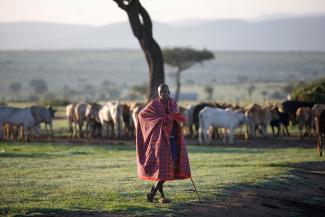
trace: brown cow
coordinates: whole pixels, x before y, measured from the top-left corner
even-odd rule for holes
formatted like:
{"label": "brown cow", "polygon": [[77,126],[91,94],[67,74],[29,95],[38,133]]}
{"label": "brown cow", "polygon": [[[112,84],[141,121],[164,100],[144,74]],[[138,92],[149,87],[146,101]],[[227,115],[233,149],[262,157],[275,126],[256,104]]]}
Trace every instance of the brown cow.
{"label": "brown cow", "polygon": [[122,104],[123,108],[123,114],[122,114],[124,125],[124,134],[126,138],[132,138],[134,135],[134,126],[133,122],[132,117],[130,106],[131,105],[126,104]]}
{"label": "brown cow", "polygon": [[317,138],[318,136],[317,143],[317,147],[319,154],[319,156],[322,156],[322,148],[324,144],[325,130],[325,111],[321,111],[321,112],[317,114],[315,120],[316,126]]}
{"label": "brown cow", "polygon": [[277,115],[275,111],[270,108],[260,108],[257,106],[251,106],[246,112],[245,114],[248,120],[249,125],[249,129],[246,134],[246,139],[248,139],[249,135],[249,130],[251,135],[254,138],[256,138],[256,130],[259,129],[261,130],[264,137],[267,137],[267,127],[270,123],[272,119],[276,119]]}
{"label": "brown cow", "polygon": [[[313,117],[311,108],[307,107],[301,107],[297,109],[296,114],[296,118],[298,126],[299,131],[299,135],[300,139],[303,139],[304,136],[308,136],[311,135],[312,123],[312,117]],[[305,132],[303,135],[303,128],[305,128]]]}

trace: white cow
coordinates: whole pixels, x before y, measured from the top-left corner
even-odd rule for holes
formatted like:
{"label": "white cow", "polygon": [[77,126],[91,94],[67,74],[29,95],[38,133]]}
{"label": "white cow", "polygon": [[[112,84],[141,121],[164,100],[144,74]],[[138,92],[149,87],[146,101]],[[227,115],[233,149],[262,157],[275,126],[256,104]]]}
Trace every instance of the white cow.
{"label": "white cow", "polygon": [[194,122],[193,119],[194,113],[194,109],[196,105],[189,105],[186,110],[185,112],[186,120],[185,126],[188,127],[189,131],[189,136],[192,137],[194,136],[194,132],[193,130],[194,124],[193,126]]}
{"label": "white cow", "polygon": [[87,135],[86,135],[88,138],[97,136],[95,135],[97,134],[100,138],[101,136],[101,125],[99,117],[99,112],[102,107],[103,106],[97,103],[90,103],[89,105],[88,103],[85,113],[86,121],[86,125],[88,129],[86,129]]}
{"label": "white cow", "polygon": [[140,104],[138,105],[134,107],[133,106],[132,113],[132,117],[135,128],[136,130],[138,123],[138,115],[141,110],[145,107],[145,104]]}
{"label": "white cow", "polygon": [[106,129],[106,136],[109,137],[110,137],[109,129],[112,128],[112,124],[113,124],[112,118],[110,113],[110,109],[111,103],[106,103],[106,104],[102,106],[98,113],[100,122],[104,130]]}
{"label": "white cow", "polygon": [[[36,106],[31,106],[32,115],[33,115],[36,121],[36,123],[40,128],[40,124],[43,123],[45,124],[45,134],[48,138],[48,136],[52,137],[53,135],[53,120],[56,110],[54,109],[50,106],[46,107]],[[48,125],[50,129],[50,135],[48,132]]]}
{"label": "white cow", "polygon": [[66,106],[66,117],[68,122],[69,128],[69,133],[68,137],[70,138],[75,136],[76,128],[76,121],[75,108],[76,104],[70,104]]}
{"label": "white cow", "polygon": [[202,144],[202,136],[203,134],[205,144],[206,143],[211,143],[211,133],[209,133],[209,128],[214,127],[220,128],[224,128],[224,135],[223,142],[226,143],[226,130],[230,131],[229,132],[229,142],[232,144],[234,140],[234,133],[235,129],[241,126],[242,124],[247,123],[247,119],[244,114],[243,112],[222,109],[218,108],[206,107],[200,111],[199,116],[199,143]]}
{"label": "white cow", "polygon": [[86,123],[86,128],[85,126],[86,132],[86,134],[88,134],[87,129],[88,131],[88,124],[86,120],[86,110],[89,104],[85,102],[77,103],[74,109],[76,119],[76,123],[78,127],[77,130],[77,134],[79,138],[83,137],[84,136],[83,127],[85,121]]}
{"label": "white cow", "polygon": [[0,108],[0,117],[1,135],[2,137],[2,125],[6,123],[10,125],[17,125],[15,126],[21,125],[23,126],[25,135],[25,140],[29,140],[33,129],[37,137],[40,135],[40,129],[37,123],[37,122],[32,114],[31,108],[18,108],[2,106]]}
{"label": "white cow", "polygon": [[115,138],[121,138],[123,133],[123,106],[120,102],[116,101],[118,102],[111,102],[110,109],[110,114],[112,118],[114,125],[115,134]]}

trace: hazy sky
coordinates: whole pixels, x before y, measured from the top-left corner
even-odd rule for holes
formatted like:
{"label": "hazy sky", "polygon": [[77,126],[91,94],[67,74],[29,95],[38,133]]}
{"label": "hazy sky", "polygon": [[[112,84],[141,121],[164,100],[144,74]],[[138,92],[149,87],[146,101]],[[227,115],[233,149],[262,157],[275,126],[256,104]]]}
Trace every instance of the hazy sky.
{"label": "hazy sky", "polygon": [[[275,14],[295,14],[318,13],[325,13],[325,0],[141,0],[142,5],[149,11],[152,19],[163,22],[174,21],[188,19],[216,19],[229,18],[252,19]],[[118,8],[116,4],[111,0],[0,0],[0,22],[25,21],[45,21],[65,23],[100,25],[128,20],[127,19],[125,12]]]}

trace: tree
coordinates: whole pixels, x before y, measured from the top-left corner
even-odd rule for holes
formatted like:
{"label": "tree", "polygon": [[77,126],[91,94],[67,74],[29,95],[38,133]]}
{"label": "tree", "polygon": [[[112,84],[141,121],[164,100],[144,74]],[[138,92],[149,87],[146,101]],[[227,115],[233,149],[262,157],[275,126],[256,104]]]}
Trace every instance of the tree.
{"label": "tree", "polygon": [[252,84],[248,86],[247,89],[249,96],[251,102],[252,94],[256,88],[253,84]]}
{"label": "tree", "polygon": [[214,88],[211,86],[206,86],[204,90],[207,94],[208,95],[207,99],[210,100],[212,100],[212,96],[214,91]]}
{"label": "tree", "polygon": [[141,4],[139,0],[112,0],[122,9],[127,13],[129,20],[130,25],[133,33],[139,42],[142,49],[145,55],[149,70],[149,78],[147,88],[147,101],[148,101],[158,96],[157,91],[159,85],[165,81],[164,69],[163,58],[162,53],[160,47],[153,37],[152,30],[152,22],[150,17],[148,13],[145,9]]}
{"label": "tree", "polygon": [[325,78],[323,78],[300,85],[297,85],[293,92],[292,97],[292,99],[296,100],[309,101],[316,103],[319,103],[324,104],[325,102]]}
{"label": "tree", "polygon": [[200,51],[189,48],[167,48],[163,50],[163,55],[165,63],[173,67],[177,68],[176,75],[176,91],[175,98],[177,102],[179,98],[180,89],[181,85],[180,80],[180,73],[185,70],[191,67],[195,64],[198,63],[202,64],[204,61],[213,59],[214,58],[214,54],[213,53],[209,51],[204,49],[205,50]]}
{"label": "tree", "polygon": [[30,85],[34,90],[35,94],[37,94],[37,95],[45,93],[48,89],[47,84],[43,79],[34,79],[32,80],[31,80],[29,84],[30,84]]}
{"label": "tree", "polygon": [[263,90],[262,92],[261,90],[261,95],[262,95],[264,100],[267,100],[268,91],[267,90]]}
{"label": "tree", "polygon": [[22,86],[19,82],[14,82],[10,84],[9,84],[8,88],[10,92],[11,92],[15,95],[16,99],[17,99],[20,92],[21,92]]}
{"label": "tree", "polygon": [[143,96],[145,95],[146,91],[146,89],[144,85],[135,85],[130,88],[131,92],[132,94],[133,92],[133,95],[142,97]]}

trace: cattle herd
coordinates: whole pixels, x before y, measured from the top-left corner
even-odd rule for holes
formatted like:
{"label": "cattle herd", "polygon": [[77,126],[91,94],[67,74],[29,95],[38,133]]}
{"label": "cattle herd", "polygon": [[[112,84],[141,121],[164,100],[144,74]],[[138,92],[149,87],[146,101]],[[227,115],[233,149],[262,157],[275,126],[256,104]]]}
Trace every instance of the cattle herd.
{"label": "cattle herd", "polygon": [[[205,143],[211,143],[212,138],[223,136],[223,142],[227,144],[227,138],[229,138],[229,143],[233,143],[236,129],[243,133],[243,126],[246,126],[245,131],[245,139],[253,139],[258,136],[267,137],[267,127],[271,127],[273,136],[291,136],[288,128],[289,124],[297,125],[299,130],[299,138],[302,139],[306,136],[317,136],[317,145],[320,156],[322,153],[322,147],[324,142],[325,128],[325,104],[316,104],[308,102],[296,101],[285,101],[280,104],[263,106],[252,104],[245,107],[235,106],[229,104],[211,103],[200,103],[186,107],[180,107],[179,110],[187,117],[187,121],[183,126],[185,135],[190,137],[197,138],[200,144]],[[70,104],[66,106],[66,116],[68,123],[68,138],[112,138],[116,139],[125,138],[133,138],[135,134],[135,129],[137,125],[137,115],[146,104],[140,103],[123,103],[116,101],[103,104],[85,102]],[[41,136],[40,124],[44,122],[45,128],[45,136],[52,137],[52,124],[56,110],[51,107],[32,106],[27,108],[17,108],[4,105],[0,105],[0,139],[5,141],[14,140],[29,140],[32,136],[37,137]]]}

